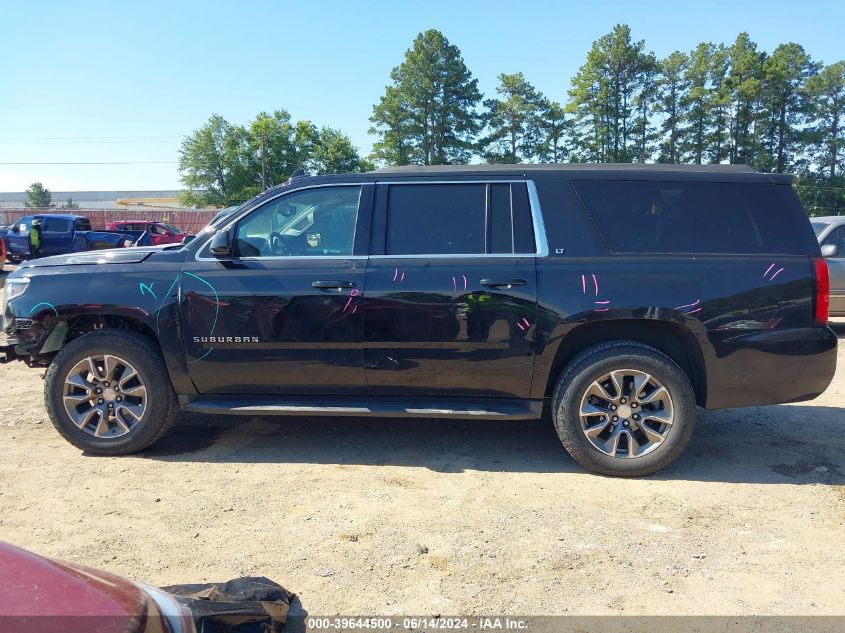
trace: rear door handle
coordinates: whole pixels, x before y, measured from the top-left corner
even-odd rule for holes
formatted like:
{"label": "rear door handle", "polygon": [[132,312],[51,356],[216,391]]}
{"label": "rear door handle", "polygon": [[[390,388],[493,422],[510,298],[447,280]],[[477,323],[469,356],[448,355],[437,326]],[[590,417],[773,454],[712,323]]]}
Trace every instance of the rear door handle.
{"label": "rear door handle", "polygon": [[346,280],[321,280],[312,282],[312,287],[322,289],[344,289],[353,288],[356,286],[355,282]]}
{"label": "rear door handle", "polygon": [[526,280],[521,278],[509,279],[493,279],[485,278],[480,281],[481,286],[494,287],[508,287],[526,285]]}

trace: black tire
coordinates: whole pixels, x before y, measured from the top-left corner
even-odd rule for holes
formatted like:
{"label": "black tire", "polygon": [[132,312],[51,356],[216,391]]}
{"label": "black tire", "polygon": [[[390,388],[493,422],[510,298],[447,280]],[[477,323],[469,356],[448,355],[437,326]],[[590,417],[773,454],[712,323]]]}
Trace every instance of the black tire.
{"label": "black tire", "polygon": [[[631,477],[651,474],[669,465],[684,451],[693,433],[696,419],[696,400],[689,379],[676,363],[655,348],[638,342],[623,340],[601,344],[585,350],[570,362],[557,381],[552,402],[552,415],[559,438],[570,455],[587,470],[605,475]],[[579,413],[582,399],[593,382],[614,369],[632,369],[646,372],[661,382],[669,393],[674,409],[674,422],[664,440],[650,452],[634,458],[611,456],[593,445],[583,430]]]}
{"label": "black tire", "polygon": [[[169,431],[179,410],[178,402],[162,357],[154,342],[138,333],[121,330],[107,330],[86,334],[70,342],[57,353],[47,371],[45,378],[45,402],[50,419],[60,434],[73,445],[92,454],[105,455],[123,455],[138,452],[153,444]],[[64,382],[68,374],[79,361],[96,354],[113,354],[134,365],[147,390],[147,404],[143,416],[129,432],[115,438],[97,437],[87,433],[76,425],[66,411],[63,402]]]}

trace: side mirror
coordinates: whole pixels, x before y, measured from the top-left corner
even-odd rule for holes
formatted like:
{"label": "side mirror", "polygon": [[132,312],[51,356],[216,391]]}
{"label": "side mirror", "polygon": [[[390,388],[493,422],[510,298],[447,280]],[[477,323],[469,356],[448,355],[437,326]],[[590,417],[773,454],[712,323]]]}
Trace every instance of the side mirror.
{"label": "side mirror", "polygon": [[181,241],[182,245],[187,244],[194,240],[196,236],[192,234],[188,234],[183,237]]}
{"label": "side mirror", "polygon": [[221,258],[230,256],[232,253],[231,234],[227,231],[220,230],[216,233],[211,242],[210,251],[215,257]]}
{"label": "side mirror", "polygon": [[821,247],[821,253],[823,257],[836,257],[838,254],[838,246],[835,244],[826,244]]}

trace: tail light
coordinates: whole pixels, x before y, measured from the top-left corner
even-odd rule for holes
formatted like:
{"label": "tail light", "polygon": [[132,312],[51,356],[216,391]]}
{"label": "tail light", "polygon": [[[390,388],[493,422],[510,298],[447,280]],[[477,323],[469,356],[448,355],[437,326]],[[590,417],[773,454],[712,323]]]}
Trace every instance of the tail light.
{"label": "tail light", "polygon": [[826,326],[828,323],[830,294],[829,274],[826,260],[823,257],[813,258],[815,289],[814,318],[814,322],[816,326]]}

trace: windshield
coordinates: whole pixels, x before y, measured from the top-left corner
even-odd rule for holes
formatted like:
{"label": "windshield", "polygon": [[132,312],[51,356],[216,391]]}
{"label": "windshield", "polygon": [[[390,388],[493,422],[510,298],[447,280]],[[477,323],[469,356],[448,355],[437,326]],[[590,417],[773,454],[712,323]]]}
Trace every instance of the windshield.
{"label": "windshield", "polygon": [[225,208],[218,212],[210,222],[199,231],[196,234],[195,239],[201,238],[211,233],[224,222],[227,218],[240,209],[247,203],[243,205]]}
{"label": "windshield", "polygon": [[816,236],[818,236],[830,223],[816,221],[812,221],[811,224]]}

